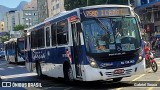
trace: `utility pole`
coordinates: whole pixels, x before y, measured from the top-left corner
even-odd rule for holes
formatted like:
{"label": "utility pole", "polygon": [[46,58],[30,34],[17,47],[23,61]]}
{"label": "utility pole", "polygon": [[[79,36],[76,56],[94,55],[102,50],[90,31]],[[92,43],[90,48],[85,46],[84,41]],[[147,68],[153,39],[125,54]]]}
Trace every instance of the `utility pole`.
{"label": "utility pole", "polygon": [[128,0],[128,4],[130,7],[130,0]]}
{"label": "utility pole", "polygon": [[89,4],[89,0],[87,0],[87,7]]}

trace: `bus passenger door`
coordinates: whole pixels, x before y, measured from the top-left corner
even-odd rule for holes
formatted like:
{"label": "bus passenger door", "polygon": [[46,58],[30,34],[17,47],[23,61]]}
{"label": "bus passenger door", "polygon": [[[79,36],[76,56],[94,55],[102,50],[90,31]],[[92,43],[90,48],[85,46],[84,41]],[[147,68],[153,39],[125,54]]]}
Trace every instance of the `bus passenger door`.
{"label": "bus passenger door", "polygon": [[80,30],[77,29],[82,29],[77,26],[80,26],[80,23],[76,22],[73,22],[71,25],[72,30],[73,44],[73,59],[75,63],[76,77],[77,78],[81,78],[82,77],[81,68],[81,63],[82,61],[80,56],[81,52],[81,44],[80,41],[81,43],[80,39],[81,41],[80,36]]}
{"label": "bus passenger door", "polygon": [[50,60],[50,56],[51,52],[50,54],[51,50],[50,48],[51,46],[51,29],[50,25],[47,25],[45,28],[45,54],[46,58],[45,56],[45,62],[51,61]]}
{"label": "bus passenger door", "polygon": [[32,62],[33,60],[32,61],[31,48],[31,44],[30,46],[31,43],[30,38],[31,40],[31,35],[27,35],[25,38],[25,63],[27,70],[31,72],[32,70]]}

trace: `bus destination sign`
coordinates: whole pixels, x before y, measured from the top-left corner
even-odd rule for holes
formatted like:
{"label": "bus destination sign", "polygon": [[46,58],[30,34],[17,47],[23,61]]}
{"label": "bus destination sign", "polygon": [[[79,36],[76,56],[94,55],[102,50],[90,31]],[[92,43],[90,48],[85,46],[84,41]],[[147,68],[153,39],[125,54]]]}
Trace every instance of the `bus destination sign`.
{"label": "bus destination sign", "polygon": [[94,9],[86,10],[84,11],[85,17],[98,17],[111,16],[119,16],[126,15],[130,15],[130,9],[128,8],[102,8],[98,9]]}

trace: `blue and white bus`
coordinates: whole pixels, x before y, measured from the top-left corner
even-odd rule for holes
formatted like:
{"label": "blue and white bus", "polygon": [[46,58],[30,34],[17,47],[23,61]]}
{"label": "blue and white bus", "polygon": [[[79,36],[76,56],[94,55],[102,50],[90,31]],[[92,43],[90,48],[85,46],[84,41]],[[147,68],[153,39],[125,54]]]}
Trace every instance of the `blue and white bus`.
{"label": "blue and white bus", "polygon": [[29,28],[26,30],[25,49],[25,54],[26,66],[29,71],[36,71],[39,77],[46,75],[52,77],[59,78],[57,77],[65,78],[65,80],[70,82],[75,80],[86,81],[92,81],[113,79],[113,81],[120,81],[124,77],[128,77],[141,72],[145,71],[145,64],[142,44],[140,32],[139,22],[137,16],[134,12],[131,7],[122,5],[100,5],[96,6],[90,6],[78,8],[70,11],[66,11],[47,19],[43,22],[39,24]]}
{"label": "blue and white bus", "polygon": [[5,58],[9,63],[13,63],[24,62],[25,61],[24,58],[24,38],[13,38],[8,41],[4,42],[5,46]]}

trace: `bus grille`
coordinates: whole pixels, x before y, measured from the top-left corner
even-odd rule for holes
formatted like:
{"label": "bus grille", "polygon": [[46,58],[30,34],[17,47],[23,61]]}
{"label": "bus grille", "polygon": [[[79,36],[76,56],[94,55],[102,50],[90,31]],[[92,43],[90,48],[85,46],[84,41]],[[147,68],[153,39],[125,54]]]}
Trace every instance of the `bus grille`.
{"label": "bus grille", "polygon": [[130,75],[132,73],[133,69],[128,69],[123,72],[125,73],[118,74],[114,74],[114,72],[106,72],[105,75],[107,75],[109,77],[117,76],[124,75]]}

